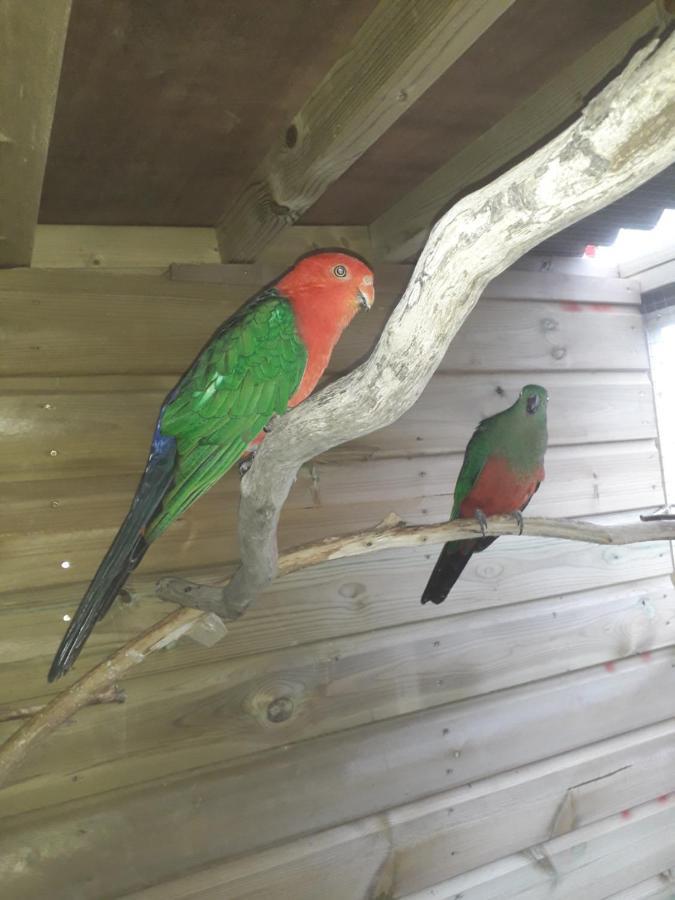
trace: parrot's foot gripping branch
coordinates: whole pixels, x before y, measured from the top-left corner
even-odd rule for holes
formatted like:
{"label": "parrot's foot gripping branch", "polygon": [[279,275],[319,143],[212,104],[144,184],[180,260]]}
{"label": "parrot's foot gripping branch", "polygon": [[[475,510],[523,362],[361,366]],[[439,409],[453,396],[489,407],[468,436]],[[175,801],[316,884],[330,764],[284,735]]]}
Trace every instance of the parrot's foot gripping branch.
{"label": "parrot's foot gripping branch", "polygon": [[485,537],[487,536],[487,530],[488,526],[487,519],[483,511],[477,508],[474,513],[474,517],[478,523],[480,527],[482,536]]}
{"label": "parrot's foot gripping branch", "polygon": [[517,524],[519,529],[518,534],[522,536],[523,532],[524,522],[522,514],[520,510],[514,510],[511,514],[515,520]]}

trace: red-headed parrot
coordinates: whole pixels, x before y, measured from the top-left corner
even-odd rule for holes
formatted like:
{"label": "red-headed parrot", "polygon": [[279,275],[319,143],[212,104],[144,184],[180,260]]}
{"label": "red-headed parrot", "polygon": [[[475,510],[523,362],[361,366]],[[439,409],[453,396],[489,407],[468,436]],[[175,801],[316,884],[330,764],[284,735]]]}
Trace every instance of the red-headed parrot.
{"label": "red-headed parrot", "polygon": [[[547,445],[547,428],[546,415],[548,396],[544,387],[528,384],[521,391],[519,397],[511,407],[480,422],[469,442],[455,488],[451,519],[477,517],[483,529],[486,516],[502,514],[521,514],[544,478],[543,460]],[[422,596],[421,603],[442,604],[474,552],[482,551],[494,541],[496,537],[484,537],[479,539],[448,542],[444,546]]]}
{"label": "red-headed parrot", "polygon": [[138,565],[150,544],[264,436],[264,428],[273,417],[300,403],[311,393],[326,368],[335,344],[358,310],[371,307],[374,299],[374,277],[369,266],[349,253],[325,251],[302,258],[276,282],[259,293],[224,322],[166,398],[158,416],[148,460],[128,514],[86,592],[54,658],[48,677],[51,682],[69,670],[96,623],[106,614],[133,569]]}

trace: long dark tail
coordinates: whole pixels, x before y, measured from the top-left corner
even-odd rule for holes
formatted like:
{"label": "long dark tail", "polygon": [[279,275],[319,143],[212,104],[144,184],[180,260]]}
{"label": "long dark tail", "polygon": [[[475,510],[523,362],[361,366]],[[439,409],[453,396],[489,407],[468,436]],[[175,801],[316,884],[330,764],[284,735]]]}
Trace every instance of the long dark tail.
{"label": "long dark tail", "polygon": [[153,443],[153,450],[133,501],[131,508],[89,586],[70,624],[55,656],[48,674],[48,681],[52,682],[67,672],[74,663],[96,624],[109,610],[130,574],[140,562],[149,546],[143,535],[144,530],[155,513],[161,506],[162,500],[171,484],[175,449],[172,441],[171,446],[165,445],[158,449]]}
{"label": "long dark tail", "polygon": [[474,552],[479,552],[491,544],[496,538],[484,538],[474,541],[459,541],[449,542],[444,545],[421,598],[422,605],[428,602],[440,604],[445,600],[448,594],[463,571]]}

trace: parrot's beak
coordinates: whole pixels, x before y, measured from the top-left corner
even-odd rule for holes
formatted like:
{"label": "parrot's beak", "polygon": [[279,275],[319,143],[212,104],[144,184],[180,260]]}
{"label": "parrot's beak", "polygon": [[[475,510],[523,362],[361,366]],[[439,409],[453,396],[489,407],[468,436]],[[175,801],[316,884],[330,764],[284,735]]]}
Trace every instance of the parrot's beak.
{"label": "parrot's beak", "polygon": [[358,290],[358,299],[361,309],[368,310],[372,307],[374,300],[374,288],[372,284],[366,284],[362,282]]}

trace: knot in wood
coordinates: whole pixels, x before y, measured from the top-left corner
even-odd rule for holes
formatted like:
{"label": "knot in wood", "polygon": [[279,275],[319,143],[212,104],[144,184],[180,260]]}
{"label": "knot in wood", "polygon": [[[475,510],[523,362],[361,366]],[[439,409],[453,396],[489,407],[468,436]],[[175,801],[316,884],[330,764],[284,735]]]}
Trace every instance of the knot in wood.
{"label": "knot in wood", "polygon": [[276,698],[270,702],[267,708],[267,717],[270,722],[275,723],[280,723],[288,720],[293,713],[294,707],[293,701],[290,697],[285,696]]}
{"label": "knot in wood", "polygon": [[292,149],[296,146],[298,138],[298,130],[295,124],[291,124],[288,128],[285,135],[285,144],[288,149]]}

